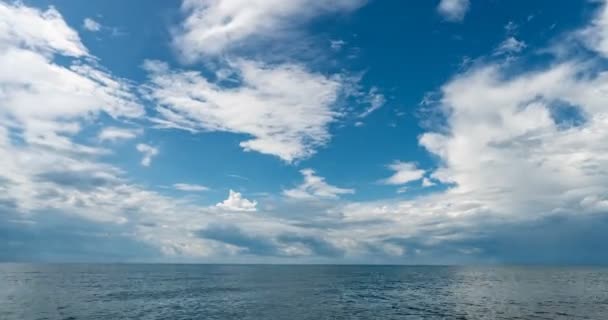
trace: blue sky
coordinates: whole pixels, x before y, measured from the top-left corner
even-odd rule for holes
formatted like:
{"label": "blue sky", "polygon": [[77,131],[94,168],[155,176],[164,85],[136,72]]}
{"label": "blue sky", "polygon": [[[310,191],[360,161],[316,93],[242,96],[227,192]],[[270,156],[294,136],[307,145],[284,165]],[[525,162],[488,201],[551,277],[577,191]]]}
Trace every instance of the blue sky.
{"label": "blue sky", "polygon": [[602,1],[530,2],[457,0],[417,1],[340,0],[336,1],[212,0],[154,1],[0,1],[0,261],[75,261],[341,263],[526,263],[607,264],[605,227],[608,222],[608,111],[607,106],[608,10]]}

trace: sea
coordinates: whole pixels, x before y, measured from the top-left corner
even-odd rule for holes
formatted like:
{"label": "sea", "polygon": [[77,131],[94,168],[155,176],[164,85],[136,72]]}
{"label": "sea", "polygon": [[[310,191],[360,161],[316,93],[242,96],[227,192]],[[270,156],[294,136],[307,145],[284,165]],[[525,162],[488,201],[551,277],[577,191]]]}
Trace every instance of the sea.
{"label": "sea", "polygon": [[397,266],[312,265],[197,265],[139,264],[0,264],[0,319],[71,319],[243,319],[262,320],[267,319],[310,320],[333,319],[608,319],[608,268],[584,267],[539,267]]}

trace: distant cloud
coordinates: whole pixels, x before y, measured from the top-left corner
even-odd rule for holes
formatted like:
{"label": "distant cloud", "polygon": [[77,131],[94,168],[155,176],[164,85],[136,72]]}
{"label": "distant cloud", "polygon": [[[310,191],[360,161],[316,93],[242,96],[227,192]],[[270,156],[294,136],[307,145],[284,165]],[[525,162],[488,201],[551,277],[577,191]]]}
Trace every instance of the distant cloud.
{"label": "distant cloud", "polygon": [[313,199],[317,198],[336,199],[341,195],[346,194],[354,194],[356,190],[352,189],[340,188],[327,183],[324,178],[316,175],[314,170],[310,169],[304,169],[300,171],[304,179],[302,184],[293,189],[284,190],[283,193],[286,197],[297,199]]}
{"label": "distant cloud", "polygon": [[241,193],[233,191],[234,190],[229,190],[229,194],[227,199],[215,205],[217,207],[227,211],[246,212],[253,212],[257,211],[257,201],[251,201],[245,198],[243,198]]}
{"label": "distant cloud", "polygon": [[406,162],[396,161],[387,167],[395,172],[391,177],[382,180],[382,183],[390,185],[402,185],[412,181],[415,181],[420,179],[424,176],[425,172],[424,170],[417,168],[416,164],[411,162]]}
{"label": "distant cloud", "polygon": [[447,21],[455,22],[459,22],[463,20],[470,7],[470,0],[441,0],[437,8],[439,14],[443,16]]}
{"label": "distant cloud", "polygon": [[519,27],[515,22],[511,21],[509,21],[504,27],[505,30],[507,34],[515,34]]}
{"label": "distant cloud", "polygon": [[177,190],[189,192],[195,192],[208,191],[209,189],[208,187],[201,185],[195,184],[181,183],[177,183],[172,186]]}
{"label": "distant cloud", "polygon": [[134,129],[114,127],[107,127],[102,129],[97,138],[101,141],[108,141],[127,140],[135,138],[142,133],[142,129]]}
{"label": "distant cloud", "polygon": [[136,145],[136,150],[143,154],[143,159],[142,157],[141,164],[146,167],[150,166],[153,157],[155,157],[159,152],[157,148],[146,144],[141,144],[141,143]]}
{"label": "distant cloud", "polygon": [[83,27],[87,30],[92,32],[96,32],[101,30],[102,27],[100,23],[96,21],[91,18],[85,18],[83,22]]}
{"label": "distant cloud", "polygon": [[335,51],[340,51],[342,48],[346,43],[344,40],[330,40],[330,48]]}
{"label": "distant cloud", "polygon": [[495,55],[511,54],[518,53],[525,49],[527,47],[526,46],[525,42],[516,39],[515,37],[511,36],[505,40],[495,49],[494,54]]}
{"label": "distant cloud", "polygon": [[366,117],[383,106],[386,102],[386,99],[383,94],[380,93],[378,87],[372,87],[369,92],[365,97],[365,103],[369,104],[369,106],[363,113],[358,116],[362,118]]}

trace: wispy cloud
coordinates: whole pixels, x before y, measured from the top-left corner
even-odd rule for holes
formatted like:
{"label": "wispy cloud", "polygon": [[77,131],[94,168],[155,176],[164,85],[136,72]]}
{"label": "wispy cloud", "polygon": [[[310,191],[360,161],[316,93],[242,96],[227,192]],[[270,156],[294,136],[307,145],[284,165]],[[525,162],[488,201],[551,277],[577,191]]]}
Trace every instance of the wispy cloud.
{"label": "wispy cloud", "polygon": [[107,141],[128,140],[133,139],[139,136],[144,131],[140,129],[135,129],[115,127],[104,127],[99,133],[97,138],[101,141]]}
{"label": "wispy cloud", "polygon": [[202,185],[185,183],[177,183],[172,186],[177,190],[189,192],[196,192],[207,191],[210,189],[207,187]]}
{"label": "wispy cloud", "polygon": [[320,177],[316,175],[314,170],[310,169],[304,169],[300,171],[304,179],[303,183],[292,189],[284,190],[283,193],[286,197],[297,199],[337,199],[340,195],[356,193],[354,189],[341,188],[328,184],[323,177]]}
{"label": "wispy cloud", "polygon": [[89,31],[94,32],[100,31],[102,27],[100,23],[88,17],[83,20],[83,28],[84,28]]}

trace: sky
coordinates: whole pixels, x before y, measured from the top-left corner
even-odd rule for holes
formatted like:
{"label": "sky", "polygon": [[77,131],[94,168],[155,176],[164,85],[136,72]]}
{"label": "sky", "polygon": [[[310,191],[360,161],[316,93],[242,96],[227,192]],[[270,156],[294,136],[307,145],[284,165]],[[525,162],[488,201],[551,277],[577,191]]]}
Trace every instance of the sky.
{"label": "sky", "polygon": [[608,264],[608,89],[608,6],[604,1],[500,0],[335,0],[190,0],[0,1],[0,261],[65,262],[463,264]]}

